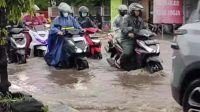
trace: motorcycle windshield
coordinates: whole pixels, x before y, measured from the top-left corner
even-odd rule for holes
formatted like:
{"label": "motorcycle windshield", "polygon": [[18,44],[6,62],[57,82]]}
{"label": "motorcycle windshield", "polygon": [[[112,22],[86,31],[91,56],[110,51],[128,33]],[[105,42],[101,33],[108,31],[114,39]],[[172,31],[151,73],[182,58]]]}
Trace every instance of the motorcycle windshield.
{"label": "motorcycle windshield", "polygon": [[138,36],[139,37],[144,37],[149,38],[155,35],[154,34],[154,33],[149,30],[145,29],[140,30],[137,34]]}
{"label": "motorcycle windshield", "polygon": [[45,31],[45,26],[43,25],[35,25],[34,28],[36,31]]}

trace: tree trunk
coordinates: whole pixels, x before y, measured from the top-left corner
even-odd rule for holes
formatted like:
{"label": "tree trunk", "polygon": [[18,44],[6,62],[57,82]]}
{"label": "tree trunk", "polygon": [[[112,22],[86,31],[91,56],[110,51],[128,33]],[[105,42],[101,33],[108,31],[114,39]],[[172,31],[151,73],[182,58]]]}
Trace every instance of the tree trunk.
{"label": "tree trunk", "polygon": [[1,80],[0,85],[0,92],[3,92],[1,93],[6,94],[9,90],[9,86],[11,85],[9,81],[8,80],[7,66],[7,62],[6,47],[4,46],[0,46],[0,78],[1,78],[0,82]]}
{"label": "tree trunk", "polygon": [[[9,81],[8,80],[7,65],[7,60],[6,45],[4,44],[2,45],[0,45],[0,82],[1,80],[0,85],[0,92],[3,92],[1,93],[6,94],[9,90],[9,86],[11,85]],[[1,38],[5,37],[7,36],[2,32],[3,27],[4,28],[6,28],[7,22],[6,16],[6,12],[5,8],[0,8],[0,41],[4,40]],[[1,44],[3,43],[1,42],[0,42]]]}

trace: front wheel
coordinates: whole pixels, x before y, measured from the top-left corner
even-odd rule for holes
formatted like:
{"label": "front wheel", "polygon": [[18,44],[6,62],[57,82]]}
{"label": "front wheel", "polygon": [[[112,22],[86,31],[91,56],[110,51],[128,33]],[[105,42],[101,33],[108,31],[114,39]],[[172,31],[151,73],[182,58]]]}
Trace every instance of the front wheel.
{"label": "front wheel", "polygon": [[188,87],[187,87],[184,95],[182,105],[183,103],[183,111],[186,112],[200,112],[200,79],[198,79],[190,83]]}
{"label": "front wheel", "polygon": [[76,64],[76,69],[78,70],[82,70],[90,67],[89,66],[89,65],[87,61],[85,60],[80,61],[80,59],[79,62],[77,60],[75,64]]}

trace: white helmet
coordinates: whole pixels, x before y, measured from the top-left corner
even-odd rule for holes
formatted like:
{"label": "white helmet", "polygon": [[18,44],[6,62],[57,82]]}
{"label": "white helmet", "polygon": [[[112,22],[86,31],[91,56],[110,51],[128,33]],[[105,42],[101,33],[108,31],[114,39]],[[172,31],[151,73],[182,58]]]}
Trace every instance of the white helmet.
{"label": "white helmet", "polygon": [[140,11],[142,11],[144,8],[141,4],[137,3],[133,3],[131,4],[130,4],[129,8],[129,12],[131,12],[135,10]]}
{"label": "white helmet", "polygon": [[70,9],[69,13],[74,13],[74,10],[73,12],[72,7],[70,7]]}
{"label": "white helmet", "polygon": [[39,11],[40,9],[35,3],[32,8],[34,11]]}
{"label": "white helmet", "polygon": [[61,12],[71,12],[71,8],[67,3],[63,2],[61,2],[58,7],[58,10]]}
{"label": "white helmet", "polygon": [[118,8],[119,11],[127,11],[128,9],[129,8],[125,5],[120,5]]}

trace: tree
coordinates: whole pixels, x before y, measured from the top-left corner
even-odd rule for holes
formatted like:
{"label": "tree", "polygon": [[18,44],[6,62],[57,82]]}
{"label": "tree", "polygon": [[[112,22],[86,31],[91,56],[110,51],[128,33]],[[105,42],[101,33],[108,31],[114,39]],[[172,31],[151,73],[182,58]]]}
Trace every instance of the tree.
{"label": "tree", "polygon": [[49,5],[50,5],[50,0],[35,0],[35,4],[38,5],[41,10],[47,10]]}
{"label": "tree", "polygon": [[27,12],[27,11],[31,14],[33,14],[32,10],[32,6],[34,2],[34,0],[0,0],[0,82],[0,92],[2,92],[5,96],[9,91],[9,86],[11,85],[9,81],[8,82],[7,64],[7,59],[6,46],[6,42],[7,32],[6,27],[8,23],[8,21],[11,21],[17,23],[21,18],[21,13],[23,12]]}
{"label": "tree", "polygon": [[82,5],[80,4],[84,5],[89,4],[97,5],[101,5],[101,3],[105,0],[56,0],[57,4],[59,4],[61,2],[65,2],[69,4],[78,5]]}

